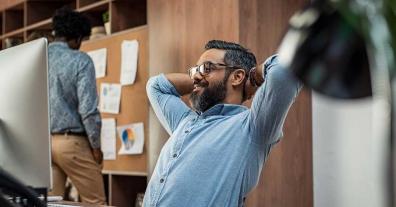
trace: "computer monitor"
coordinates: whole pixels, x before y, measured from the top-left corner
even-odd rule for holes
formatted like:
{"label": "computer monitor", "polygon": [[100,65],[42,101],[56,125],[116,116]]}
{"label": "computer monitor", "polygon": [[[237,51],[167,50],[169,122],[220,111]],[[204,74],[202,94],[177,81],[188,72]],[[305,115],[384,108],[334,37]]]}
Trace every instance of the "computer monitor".
{"label": "computer monitor", "polygon": [[4,50],[0,52],[0,167],[28,186],[39,189],[47,188],[51,188],[52,179],[51,174],[51,158],[49,118],[49,114],[47,68],[47,40],[43,38]]}

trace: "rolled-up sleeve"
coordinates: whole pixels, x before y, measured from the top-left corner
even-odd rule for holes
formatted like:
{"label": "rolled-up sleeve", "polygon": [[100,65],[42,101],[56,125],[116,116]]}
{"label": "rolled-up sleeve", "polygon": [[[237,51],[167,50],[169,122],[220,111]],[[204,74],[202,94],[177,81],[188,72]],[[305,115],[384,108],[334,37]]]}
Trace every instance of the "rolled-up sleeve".
{"label": "rolled-up sleeve", "polygon": [[91,59],[85,58],[88,61],[84,61],[81,66],[77,76],[77,85],[78,107],[78,111],[80,115],[91,146],[94,149],[101,147],[100,137],[101,125],[101,117],[97,107],[98,107],[98,98],[96,84],[95,72],[94,65]]}
{"label": "rolled-up sleeve", "polygon": [[278,62],[278,57],[275,55],[266,60],[264,67],[265,81],[261,87],[257,91],[253,100],[251,109],[249,116],[249,123],[251,134],[251,141],[260,145],[266,145],[275,143],[279,141],[283,134],[282,131],[283,125],[289,109],[294,101],[300,90],[302,85],[294,76],[290,71],[282,67]]}
{"label": "rolled-up sleeve", "polygon": [[152,107],[160,122],[170,135],[171,135],[176,128],[179,124],[191,111],[191,110],[181,99],[179,94],[175,88],[170,81],[166,78],[164,74],[160,74],[160,75],[152,77],[149,80],[146,87],[148,97]]}

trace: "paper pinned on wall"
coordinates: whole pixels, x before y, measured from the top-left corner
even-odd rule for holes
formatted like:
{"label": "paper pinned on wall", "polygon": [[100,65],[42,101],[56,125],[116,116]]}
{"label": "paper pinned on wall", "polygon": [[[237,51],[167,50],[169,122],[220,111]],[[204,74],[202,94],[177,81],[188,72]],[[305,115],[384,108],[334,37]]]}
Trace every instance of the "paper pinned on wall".
{"label": "paper pinned on wall", "polygon": [[100,78],[105,77],[106,73],[106,67],[107,61],[106,63],[107,57],[107,49],[105,48],[101,48],[103,49],[94,50],[86,53],[91,57],[91,58],[94,64],[95,70],[96,78]]}
{"label": "paper pinned on wall", "polygon": [[121,49],[121,72],[120,81],[121,85],[129,85],[134,83],[136,76],[137,69],[138,55],[138,49],[139,45],[137,40],[131,40],[133,41],[125,40],[122,42]]}
{"label": "paper pinned on wall", "polygon": [[100,112],[105,113],[117,114],[119,113],[121,94],[121,86],[120,84],[116,84],[102,83],[101,86],[100,99],[99,108]]}
{"label": "paper pinned on wall", "polygon": [[102,119],[101,138],[101,147],[103,154],[103,159],[106,160],[115,160],[116,158],[116,120],[113,118],[105,118],[107,119]]}
{"label": "paper pinned on wall", "polygon": [[118,154],[123,155],[138,154],[142,154],[143,152],[144,140],[144,126],[142,122],[138,122],[140,123],[135,123],[127,125],[125,125],[117,127],[117,131],[122,144]]}

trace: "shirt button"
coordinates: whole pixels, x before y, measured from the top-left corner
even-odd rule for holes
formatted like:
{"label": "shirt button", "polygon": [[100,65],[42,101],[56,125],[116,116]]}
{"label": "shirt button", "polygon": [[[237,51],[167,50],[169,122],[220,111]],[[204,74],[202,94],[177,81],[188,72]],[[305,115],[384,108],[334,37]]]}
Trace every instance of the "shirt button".
{"label": "shirt button", "polygon": [[164,179],[160,179],[160,183],[163,183],[164,181]]}
{"label": "shirt button", "polygon": [[173,154],[173,158],[176,158],[177,156],[177,154]]}

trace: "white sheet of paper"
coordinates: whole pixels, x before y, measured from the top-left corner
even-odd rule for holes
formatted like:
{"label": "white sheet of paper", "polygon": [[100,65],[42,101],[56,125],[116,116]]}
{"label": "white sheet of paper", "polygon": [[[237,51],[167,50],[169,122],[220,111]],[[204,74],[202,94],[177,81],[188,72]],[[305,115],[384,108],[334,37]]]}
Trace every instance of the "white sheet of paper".
{"label": "white sheet of paper", "polygon": [[144,126],[142,122],[138,122],[140,123],[135,123],[121,126],[117,127],[117,132],[122,144],[118,154],[122,155],[135,154],[142,154],[143,152],[144,140]]}
{"label": "white sheet of paper", "polygon": [[135,40],[129,41],[125,40],[122,42],[121,51],[121,72],[120,81],[121,85],[129,85],[134,83],[136,76],[137,69],[138,53],[138,49],[139,45],[137,40]]}
{"label": "white sheet of paper", "polygon": [[102,119],[101,138],[101,147],[103,154],[103,159],[106,160],[115,160],[116,158],[116,120],[113,118],[105,118],[107,119]]}
{"label": "white sheet of paper", "polygon": [[116,84],[102,83],[101,86],[100,99],[99,108],[100,112],[105,113],[117,114],[119,113],[121,94],[121,86],[120,84]]}
{"label": "white sheet of paper", "polygon": [[93,61],[95,69],[96,77],[96,78],[100,78],[105,77],[106,73],[107,53],[107,48],[103,48],[96,50],[87,52],[87,53],[91,58]]}

